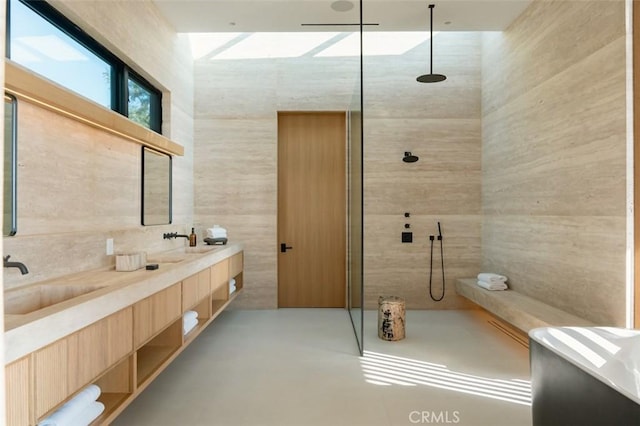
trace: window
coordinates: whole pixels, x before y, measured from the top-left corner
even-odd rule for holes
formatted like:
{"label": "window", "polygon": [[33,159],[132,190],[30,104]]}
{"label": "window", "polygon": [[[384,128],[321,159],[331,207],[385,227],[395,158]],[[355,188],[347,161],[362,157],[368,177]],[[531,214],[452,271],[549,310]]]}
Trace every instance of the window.
{"label": "window", "polygon": [[127,88],[128,92],[127,114],[130,120],[149,128],[159,127],[161,123],[155,123],[159,118],[159,111],[156,109],[159,108],[159,95],[148,89],[146,85],[135,78],[129,76]]}
{"label": "window", "polygon": [[161,129],[161,92],[130,69],[120,60],[47,3],[39,0],[8,0],[7,5],[7,57],[13,61],[91,100],[126,116],[133,121],[159,133]]}

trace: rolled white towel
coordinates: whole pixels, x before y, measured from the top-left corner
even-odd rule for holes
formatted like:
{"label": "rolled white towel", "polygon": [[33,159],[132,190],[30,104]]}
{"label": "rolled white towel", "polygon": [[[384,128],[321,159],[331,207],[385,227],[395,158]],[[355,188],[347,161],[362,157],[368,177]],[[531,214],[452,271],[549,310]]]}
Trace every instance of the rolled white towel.
{"label": "rolled white towel", "polygon": [[194,328],[198,325],[198,320],[196,319],[191,319],[189,320],[184,320],[183,323],[183,335],[187,334]]}
{"label": "rolled white towel", "polygon": [[235,288],[236,284],[236,281],[233,277],[229,282],[229,288],[231,292],[231,288]]}
{"label": "rolled white towel", "polygon": [[508,280],[506,276],[492,273],[480,273],[477,277],[478,280],[483,281],[489,283],[504,283]]}
{"label": "rolled white towel", "polygon": [[101,390],[99,386],[92,384],[85,388],[49,416],[37,424],[40,426],[54,426],[75,425],[74,421],[77,416],[100,396]]}
{"label": "rolled white towel", "polygon": [[481,280],[477,280],[477,285],[488,290],[493,290],[491,291],[500,290],[507,290],[508,286],[504,283],[503,282],[489,283]]}
{"label": "rolled white towel", "polygon": [[73,423],[70,423],[70,425],[77,426],[88,426],[106,409],[103,403],[96,401],[88,405],[78,416],[73,419]]}
{"label": "rolled white towel", "polygon": [[185,321],[190,320],[196,319],[196,321],[198,317],[198,313],[195,311],[188,311],[183,314],[183,318]]}
{"label": "rolled white towel", "polygon": [[236,291],[236,286],[234,285],[232,286],[230,286],[229,290],[229,294],[231,294]]}

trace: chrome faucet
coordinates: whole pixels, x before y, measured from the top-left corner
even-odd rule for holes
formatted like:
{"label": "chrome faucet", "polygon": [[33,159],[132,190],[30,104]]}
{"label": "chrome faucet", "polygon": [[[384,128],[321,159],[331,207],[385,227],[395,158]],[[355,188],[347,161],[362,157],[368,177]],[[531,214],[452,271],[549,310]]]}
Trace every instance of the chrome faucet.
{"label": "chrome faucet", "polygon": [[189,240],[189,235],[179,234],[175,232],[173,233],[164,233],[163,235],[163,239],[170,239],[174,238],[183,237]]}
{"label": "chrome faucet", "polygon": [[3,258],[4,260],[4,268],[10,268],[14,267],[19,269],[22,275],[24,275],[28,273],[29,272],[27,268],[23,263],[19,262],[9,262],[10,255],[8,255]]}

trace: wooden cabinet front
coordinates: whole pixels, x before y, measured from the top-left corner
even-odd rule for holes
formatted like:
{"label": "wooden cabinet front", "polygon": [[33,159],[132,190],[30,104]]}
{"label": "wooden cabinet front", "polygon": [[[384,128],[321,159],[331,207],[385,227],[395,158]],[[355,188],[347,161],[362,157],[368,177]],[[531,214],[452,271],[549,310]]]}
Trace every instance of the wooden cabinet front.
{"label": "wooden cabinet front", "polygon": [[229,262],[229,276],[232,278],[240,274],[243,270],[243,252],[240,252],[230,257]]}
{"label": "wooden cabinet front", "polygon": [[35,381],[35,412],[36,418],[39,418],[60,403],[66,399],[69,394],[68,389],[68,353],[67,338],[65,338],[35,352],[33,357]]}
{"label": "wooden cabinet front", "polygon": [[135,304],[133,308],[134,324],[134,346],[137,348],[172,322],[181,316],[181,282],[174,285],[151,296]]}
{"label": "wooden cabinet front", "polygon": [[28,356],[5,366],[6,395],[6,404],[7,410],[6,417],[7,425],[12,426],[27,426],[31,423],[29,409],[31,396],[30,373],[29,375],[30,365],[30,357]]}
{"label": "wooden cabinet front", "polygon": [[5,366],[6,382],[6,421],[8,425],[22,426],[36,423],[86,385],[97,381],[103,391],[101,399],[108,408],[100,419],[110,421],[132,400],[146,385],[146,378],[153,380],[158,370],[164,368],[165,361],[186,346],[187,341],[183,340],[181,316],[184,311],[193,309],[198,312],[201,326],[206,326],[218,312],[229,303],[228,282],[231,277],[237,277],[241,289],[243,256],[240,252],[136,303]]}
{"label": "wooden cabinet front", "polygon": [[198,273],[187,278],[182,281],[182,311],[185,312],[197,304],[198,300]]}

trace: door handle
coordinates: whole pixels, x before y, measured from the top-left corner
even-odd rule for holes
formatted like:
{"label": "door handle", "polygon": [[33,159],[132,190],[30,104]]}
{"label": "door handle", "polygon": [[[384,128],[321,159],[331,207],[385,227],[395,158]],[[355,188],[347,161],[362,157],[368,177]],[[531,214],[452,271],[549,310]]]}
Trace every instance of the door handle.
{"label": "door handle", "polygon": [[291,246],[287,246],[286,243],[281,243],[280,246],[280,250],[282,253],[286,253],[287,249],[291,250],[292,248]]}

